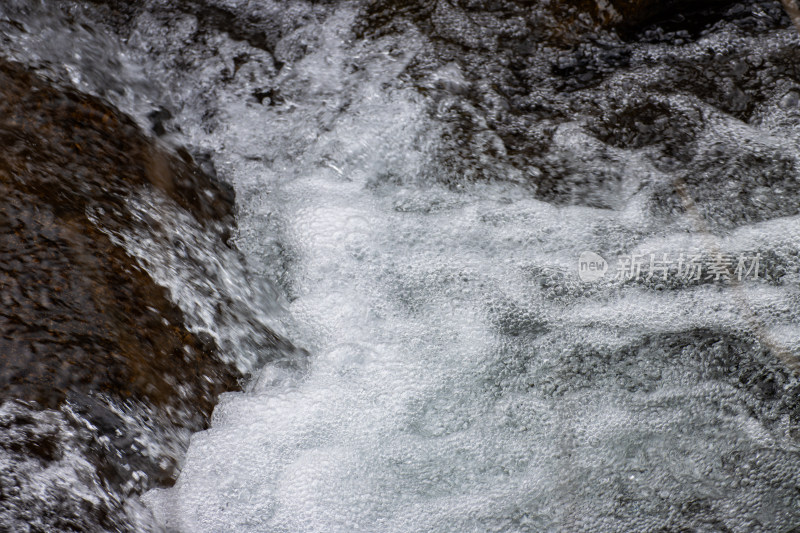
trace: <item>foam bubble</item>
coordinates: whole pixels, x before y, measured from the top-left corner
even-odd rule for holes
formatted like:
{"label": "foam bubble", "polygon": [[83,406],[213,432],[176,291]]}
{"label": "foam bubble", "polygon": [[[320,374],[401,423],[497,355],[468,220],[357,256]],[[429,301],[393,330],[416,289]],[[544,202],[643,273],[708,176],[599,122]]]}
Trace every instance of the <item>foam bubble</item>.
{"label": "foam bubble", "polygon": [[[700,236],[687,235],[685,219],[663,224],[647,211],[647,192],[637,192],[644,171],[653,180],[662,175],[637,152],[622,154],[624,202],[608,198],[619,210],[554,206],[535,199],[522,183],[491,181],[450,185],[429,178],[436,166],[439,126],[428,114],[426,98],[398,83],[398,76],[418,45],[414,34],[357,44],[345,42],[351,15],[344,8],[318,28],[318,44],[278,82],[292,103],[272,111],[231,104],[227,141],[235,143],[229,167],[243,203],[239,244],[251,258],[278,257],[286,267],[280,276],[288,295],[288,334],[313,353],[307,367],[295,374],[269,364],[245,393],[227,394],[216,409],[212,428],[194,436],[182,475],[173,489],[149,492],[146,501],[165,526],[182,531],[439,531],[650,530],[681,527],[774,530],[796,522],[797,449],[785,406],[761,390],[769,380],[785,395],[796,383],[758,340],[735,291],[784,339],[797,319],[796,289],[783,284],[747,283],[739,288],[708,283],[660,291],[641,283],[581,285],[574,267],[582,251],[615,252],[688,249],[707,246]],[[717,241],[729,251],[780,250],[797,231],[796,217],[745,227]],[[558,128],[553,143],[582,162],[586,173],[597,171],[598,143],[572,121]],[[460,72],[449,66],[435,78],[457,93],[464,85]],[[261,241],[264,227],[279,235],[280,251]],[[245,161],[255,155],[272,163],[260,166]]]}

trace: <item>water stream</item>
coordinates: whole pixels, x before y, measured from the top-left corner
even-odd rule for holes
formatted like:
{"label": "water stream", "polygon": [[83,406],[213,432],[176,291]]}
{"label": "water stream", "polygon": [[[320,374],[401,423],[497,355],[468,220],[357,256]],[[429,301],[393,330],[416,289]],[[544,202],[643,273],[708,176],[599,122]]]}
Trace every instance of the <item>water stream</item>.
{"label": "water stream", "polygon": [[[214,411],[211,429],[193,435],[176,485],[144,494],[144,505],[167,531],[383,532],[440,531],[789,531],[800,524],[800,382],[791,369],[800,353],[800,215],[800,71],[795,67],[800,37],[776,2],[744,2],[726,9],[695,33],[664,24],[633,36],[602,34],[588,45],[504,45],[521,24],[508,6],[507,16],[437,3],[428,19],[461,34],[444,39],[410,17],[387,29],[368,17],[360,3],[228,2],[210,4],[267,26],[277,37],[260,47],[166,1],[146,3],[121,23],[101,7],[47,7],[51,31],[100,55],[84,64],[35,32],[7,44],[9,54],[54,72],[66,65],[83,89],[104,95],[149,127],[151,109],[169,108],[165,139],[204,155],[237,192],[237,244],[249,269],[227,270],[225,259],[203,258],[214,267],[212,291],[181,269],[180,257],[162,243],[135,235],[117,236],[182,306],[196,328],[212,331],[231,359],[253,375],[243,392],[225,394]],[[247,322],[213,323],[214,298],[230,298],[307,351],[260,359]],[[578,260],[585,251],[602,256],[609,271],[598,280],[581,280]],[[81,25],[61,18],[60,8],[101,28],[82,36]],[[679,270],[677,258],[694,259],[703,269],[698,276]],[[619,270],[629,258],[640,261],[641,272]],[[145,197],[130,200],[145,211],[156,207]],[[668,270],[648,270],[657,258],[670,262]],[[713,273],[723,253],[729,276]],[[176,213],[174,234],[183,233]]]}

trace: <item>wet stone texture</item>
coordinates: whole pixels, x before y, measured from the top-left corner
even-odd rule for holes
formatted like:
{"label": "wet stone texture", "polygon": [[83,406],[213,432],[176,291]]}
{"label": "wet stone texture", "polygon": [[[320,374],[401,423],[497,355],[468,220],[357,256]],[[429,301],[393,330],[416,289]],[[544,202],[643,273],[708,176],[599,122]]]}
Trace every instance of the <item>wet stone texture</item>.
{"label": "wet stone texture", "polygon": [[[82,419],[91,432],[74,427],[70,430],[82,434],[101,481],[116,489],[130,481],[131,471],[143,473],[148,481],[142,485],[169,483],[174,475],[175,457],[148,456],[137,442],[136,435],[109,407],[109,402],[138,404],[160,415],[152,424],[163,430],[201,430],[220,392],[236,387],[237,371],[217,359],[215,343],[188,332],[181,311],[123,249],[117,245],[88,218],[91,210],[106,229],[135,229],[138,223],[126,209],[125,197],[144,187],[178,203],[221,240],[232,223],[233,192],[202,174],[186,153],[183,159],[152,144],[132,121],[96,99],[67,90],[58,89],[14,64],[0,61],[0,242],[0,399],[14,415],[0,420],[0,427],[19,432],[26,426],[16,418],[34,419],[39,408],[60,409],[67,400],[75,420]],[[60,459],[66,422],[54,422],[54,430],[0,438],[0,446],[23,457],[51,463]],[[6,485],[0,493],[0,505],[13,496]],[[112,511],[99,511],[97,502],[91,506],[100,517]]]}
{"label": "wet stone texture", "polygon": [[[316,1],[300,8],[296,5],[288,6],[266,3],[249,5],[247,10],[223,0],[199,0],[130,2],[118,0],[89,0],[98,9],[87,14],[112,27],[119,36],[128,37],[137,18],[143,14],[171,21],[187,16],[196,18],[198,28],[203,32],[227,34],[231,39],[245,42],[252,47],[267,52],[272,56],[276,68],[280,69],[285,63],[294,61],[306,51],[302,48],[291,50],[279,45],[281,38],[311,21],[322,19],[328,5],[336,5],[330,1]],[[65,6],[70,6],[73,2],[65,0]]]}
{"label": "wet stone texture", "polygon": [[[528,3],[508,0],[501,2],[373,2],[363,9],[355,34],[375,39],[413,29],[421,34],[424,44],[405,70],[407,80],[432,99],[431,114],[444,125],[439,167],[431,169],[431,178],[457,187],[466,180],[507,180],[530,185],[540,199],[561,205],[569,204],[614,209],[624,205],[630,192],[645,190],[652,195],[654,216],[681,217],[684,211],[675,184],[684,181],[688,194],[704,205],[705,222],[710,229],[725,229],[795,213],[791,196],[797,189],[794,158],[743,134],[730,136],[730,145],[708,145],[705,138],[718,136],[719,128],[758,129],[768,120],[789,124],[795,111],[800,77],[791,21],[779,2],[761,0],[684,2],[629,1]],[[644,152],[648,162],[664,179],[625,185],[621,153]],[[754,51],[751,43],[782,30],[788,30],[785,45]],[[586,145],[585,160],[574,156],[575,143]],[[761,192],[756,198],[745,198],[752,189]],[[730,153],[736,153],[735,160],[722,160]]]}

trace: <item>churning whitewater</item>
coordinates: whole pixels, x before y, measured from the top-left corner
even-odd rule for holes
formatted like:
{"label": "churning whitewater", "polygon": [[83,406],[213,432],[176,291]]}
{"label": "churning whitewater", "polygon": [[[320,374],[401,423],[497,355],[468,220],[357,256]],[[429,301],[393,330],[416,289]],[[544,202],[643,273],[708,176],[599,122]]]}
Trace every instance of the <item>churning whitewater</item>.
{"label": "churning whitewater", "polygon": [[[152,2],[122,21],[119,41],[49,23],[53,37],[20,32],[18,50],[38,50],[40,64],[64,62],[74,84],[90,92],[109,84],[104,68],[121,71],[107,97],[145,124],[150,110],[164,104],[166,137],[202,155],[236,190],[238,232],[234,241],[249,267],[232,268],[227,249],[205,257],[191,246],[203,237],[178,213],[161,214],[166,240],[135,234],[113,234],[182,308],[193,330],[209,332],[236,367],[251,374],[244,391],[222,395],[209,430],[194,434],[175,486],[148,491],[142,501],[166,531],[304,532],[788,531],[800,523],[799,381],[791,369],[800,351],[799,231],[800,81],[795,59],[800,39],[776,2],[742,1],[702,32],[655,29],[628,41],[605,35],[569,50],[541,43],[503,49],[503,41],[524,33],[524,23],[486,8],[479,19],[446,1],[370,31],[361,3],[218,1],[214,13],[239,12],[242,20],[268,20],[276,42],[267,48],[245,28],[205,29],[216,18],[176,12],[167,0]],[[624,257],[660,258],[695,257],[708,270],[690,275],[668,270],[613,276]],[[252,340],[256,322],[277,331],[303,349],[266,356]],[[579,278],[580,256],[605,260],[608,274]],[[62,57],[61,33],[85,44],[84,56]],[[151,218],[156,199],[130,198],[132,211]],[[184,269],[180,254],[196,254],[206,273]],[[220,301],[234,301],[238,314],[221,319],[215,309]],[[721,253],[730,258],[727,277],[719,271]]]}
{"label": "churning whitewater", "polygon": [[[428,98],[402,81],[402,73],[422,45],[414,30],[364,43],[350,40],[353,11],[344,5],[320,23],[302,29],[310,52],[276,77],[281,105],[266,107],[227,101],[221,133],[194,140],[214,148],[221,170],[234,181],[240,204],[238,246],[264,268],[285,265],[277,280],[286,292],[289,336],[311,353],[307,360],[266,364],[244,393],[226,394],[214,412],[212,428],[194,436],[177,486],[148,493],[144,500],[161,522],[175,531],[650,531],[683,524],[704,531],[779,531],[800,520],[798,447],[787,417],[779,414],[767,424],[750,391],[737,385],[730,349],[758,367],[775,368],[782,364],[762,346],[776,341],[789,352],[798,350],[796,285],[689,283],[671,290],[640,283],[580,283],[576,274],[581,252],[638,253],[772,252],[773,260],[800,241],[797,215],[744,225],[715,237],[705,234],[691,212],[666,224],[647,210],[655,187],[669,178],[638,149],[609,151],[576,120],[555,125],[551,143],[588,174],[615,165],[620,177],[618,188],[605,194],[617,210],[556,205],[537,200],[516,169],[486,159],[483,164],[506,179],[453,183],[436,178],[448,171],[441,155],[444,132],[437,120],[468,88],[457,63],[443,64],[429,82],[452,93],[439,101],[432,117]],[[797,156],[797,129],[758,129],[707,109],[698,151],[719,149],[721,138]],[[487,130],[484,139],[502,152],[503,142]],[[798,41],[787,30],[779,38]],[[677,96],[673,105],[689,107]]]}

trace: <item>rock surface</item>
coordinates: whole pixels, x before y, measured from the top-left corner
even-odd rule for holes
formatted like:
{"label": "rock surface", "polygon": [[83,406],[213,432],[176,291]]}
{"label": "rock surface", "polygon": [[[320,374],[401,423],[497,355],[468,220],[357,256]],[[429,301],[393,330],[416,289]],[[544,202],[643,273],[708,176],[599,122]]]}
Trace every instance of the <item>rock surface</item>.
{"label": "rock surface", "polygon": [[630,27],[653,21],[668,16],[678,14],[688,15],[688,14],[734,3],[732,0],[705,0],[701,1],[681,0],[612,0],[608,2],[601,1],[591,2],[597,6],[596,16],[610,25],[624,26]]}
{"label": "rock surface", "polygon": [[[443,3],[377,1],[364,8],[357,33],[374,39],[387,38],[412,28],[421,34],[425,43],[406,67],[406,77],[433,101],[430,114],[444,124],[442,166],[431,170],[431,178],[456,186],[464,180],[504,180],[530,184],[539,198],[547,202],[615,209],[622,205],[628,191],[652,185],[645,182],[625,185],[617,151],[645,151],[659,173],[687,175],[689,194],[701,201],[708,226],[727,228],[795,213],[792,202],[781,203],[780,192],[797,190],[788,173],[797,163],[783,152],[764,157],[760,146],[746,146],[733,165],[724,160],[732,147],[704,146],[705,139],[714,125],[724,122],[755,127],[772,116],[794,108],[800,72],[789,48],[772,48],[763,57],[743,56],[737,44],[792,27],[780,3],[757,0],[738,2],[655,2],[645,1],[525,3],[508,0],[498,3],[476,1]],[[653,209],[659,217],[684,212],[672,183],[665,178]],[[722,196],[719,188],[700,191],[698,182],[722,183],[731,177],[731,166],[738,195]],[[741,209],[741,198],[754,188],[765,191],[766,201],[745,200],[745,209]],[[580,139],[587,152],[585,161],[573,157],[574,136]],[[607,161],[605,168],[587,170],[587,162]],[[744,176],[762,175],[759,184]],[[739,148],[741,139],[730,141]]]}
{"label": "rock surface", "polygon": [[[146,223],[131,213],[126,199],[140,191],[149,191],[189,212],[207,232],[224,242],[233,223],[233,193],[203,173],[187,154],[181,158],[156,145],[132,121],[98,99],[52,85],[18,65],[0,59],[0,237],[0,401],[10,413],[0,447],[8,453],[52,463],[63,458],[63,442],[68,426],[85,441],[88,457],[98,470],[98,480],[116,490],[130,485],[132,471],[146,478],[133,491],[172,482],[178,457],[147,453],[141,443],[141,430],[133,430],[111,405],[136,405],[158,416],[149,426],[167,436],[202,429],[220,392],[237,388],[238,370],[220,360],[215,342],[189,332],[182,313],[169,296],[109,234],[119,230],[134,231]],[[25,414],[63,409],[66,403],[75,417],[71,424],[59,419],[49,431],[16,434],[25,424],[51,415]],[[99,527],[116,511],[86,503],[67,508],[53,498],[54,514],[93,512],[92,528]],[[19,465],[0,477],[19,481]],[[91,430],[75,427],[78,418]],[[17,505],[17,516],[25,509]],[[81,498],[77,489],[71,497]]]}
{"label": "rock surface", "polygon": [[[231,222],[232,195],[206,178],[197,168],[153,146],[132,123],[108,107],[85,96],[56,90],[12,64],[0,64],[0,87],[4,87],[0,108],[0,134],[5,151],[0,156],[0,197],[3,203],[0,242],[2,258],[3,337],[0,342],[7,357],[1,362],[0,383],[4,395],[56,407],[72,390],[110,392],[123,398],[134,396],[165,405],[174,397],[174,384],[195,381],[194,376],[207,373],[228,380],[231,372],[214,362],[213,346],[206,346],[185,329],[180,311],[166,299],[166,291],[155,283],[87,217],[87,210],[104,213],[113,226],[133,224],[123,200],[138,187],[153,187],[182,205],[202,220]],[[202,409],[208,409],[214,389],[204,387],[192,393],[191,406],[203,398]],[[198,196],[203,189],[212,192],[212,202]]]}

